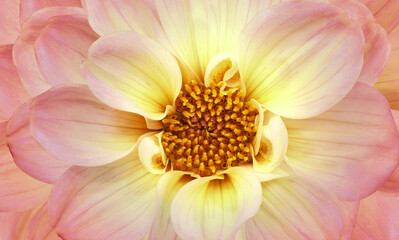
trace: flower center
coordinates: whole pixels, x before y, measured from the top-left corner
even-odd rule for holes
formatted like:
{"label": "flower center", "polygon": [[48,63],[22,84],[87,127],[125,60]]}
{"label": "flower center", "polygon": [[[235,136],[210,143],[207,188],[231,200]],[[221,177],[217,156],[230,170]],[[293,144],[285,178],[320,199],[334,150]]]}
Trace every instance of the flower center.
{"label": "flower center", "polygon": [[202,84],[193,80],[190,84],[185,84],[176,101],[176,113],[165,117],[162,121],[164,129],[162,137],[162,144],[166,155],[170,161],[173,170],[191,171],[201,176],[210,176],[219,170],[223,170],[236,166],[252,162],[252,158],[250,149],[251,141],[256,134],[257,128],[255,121],[257,114],[256,108],[252,105],[244,103],[243,90],[231,89],[222,93],[220,87],[213,83],[210,87],[206,87]]}

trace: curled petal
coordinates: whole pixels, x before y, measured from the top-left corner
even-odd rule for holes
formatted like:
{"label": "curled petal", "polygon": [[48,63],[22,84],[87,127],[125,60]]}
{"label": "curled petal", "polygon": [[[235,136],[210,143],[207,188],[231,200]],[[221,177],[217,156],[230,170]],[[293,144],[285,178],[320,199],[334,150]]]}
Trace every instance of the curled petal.
{"label": "curled petal", "polygon": [[321,115],[307,120],[284,120],[288,130],[289,139],[287,155],[294,170],[300,173],[305,177],[317,182],[336,194],[341,198],[347,200],[357,200],[371,194],[387,180],[399,163],[399,135],[388,104],[384,96],[374,89],[362,83],[357,83],[353,90],[339,103]]}
{"label": "curled petal", "polygon": [[308,118],[316,115],[328,109],[339,101],[350,91],[357,80],[362,66],[364,39],[360,28],[352,24],[342,10],[330,4],[319,2],[308,2],[304,1],[280,4],[258,15],[241,33],[237,51],[237,59],[241,76],[245,82],[247,99],[255,99],[273,113],[290,118]]}
{"label": "curled petal", "polygon": [[[125,111],[134,112],[154,120],[158,120],[163,119],[171,105],[172,106],[180,91],[182,83],[182,76],[178,65],[175,59],[155,41],[132,32],[122,32],[113,34],[109,36],[101,38],[92,45],[89,52],[89,57],[84,66],[84,70],[87,83],[96,96],[111,107]],[[117,46],[114,42],[118,42]]]}
{"label": "curled petal", "polygon": [[86,58],[89,46],[97,37],[88,24],[86,15],[83,9],[71,7],[55,7],[41,10],[32,16],[23,26],[21,33],[14,46],[13,53],[13,59],[24,85],[31,94],[35,96],[43,92],[52,86],[64,83],[84,83],[84,79],[80,67],[81,62]]}
{"label": "curled petal", "polygon": [[63,173],[72,165],[68,162],[59,160],[49,155],[37,141],[32,137],[30,122],[30,107],[33,99],[31,99],[18,109],[13,115],[8,122],[7,129],[8,143],[7,143],[15,163],[20,169],[34,178],[47,183],[55,183]]}
{"label": "curled petal", "polygon": [[178,235],[184,239],[228,239],[232,238],[246,220],[255,215],[259,208],[261,201],[261,188],[258,179],[248,170],[244,168],[236,167],[227,170],[224,175],[209,177],[205,177],[194,180],[182,187],[173,200],[171,208],[171,216],[173,225]]}
{"label": "curled petal", "polygon": [[154,174],[161,174],[165,173],[168,163],[165,153],[163,152],[163,148],[161,144],[161,133],[156,133],[151,132],[142,136],[142,140],[138,142],[138,152],[140,160],[145,168],[150,172]]}
{"label": "curled petal", "polygon": [[156,188],[160,175],[156,175],[149,173],[142,165],[137,155],[134,154],[112,164],[98,167],[73,167],[67,171],[61,180],[55,184],[48,203],[49,215],[50,224],[55,228],[59,236],[64,239],[86,239],[89,235],[91,239],[108,239],[112,240],[123,239],[142,239],[149,230],[156,214]]}
{"label": "curled petal", "polygon": [[105,164],[122,158],[132,151],[139,137],[144,133],[148,132],[144,118],[136,114],[119,111],[111,108],[105,105],[96,98],[85,85],[71,85],[56,87],[39,96],[32,104],[31,109],[31,121],[33,135],[46,151],[60,159],[76,165],[92,166]]}

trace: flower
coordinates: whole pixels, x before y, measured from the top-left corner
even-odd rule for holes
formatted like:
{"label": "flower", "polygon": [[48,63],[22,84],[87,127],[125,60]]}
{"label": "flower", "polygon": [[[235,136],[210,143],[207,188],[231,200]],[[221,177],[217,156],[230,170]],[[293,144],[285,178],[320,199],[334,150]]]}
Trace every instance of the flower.
{"label": "flower", "polygon": [[[11,206],[0,202],[11,211],[23,204],[22,210],[43,204],[29,214],[35,214],[32,225],[37,226],[34,219],[42,219],[44,229],[65,239],[176,239],[265,239],[337,239],[351,237],[358,200],[371,194],[385,182],[398,164],[399,135],[387,101],[378,91],[364,83],[375,80],[387,62],[388,51],[383,32],[374,22],[362,17],[361,6],[351,2],[293,2],[274,5],[265,1],[155,1],[104,1],[85,0],[90,28],[83,10],[78,8],[47,8],[37,12],[25,22],[13,49],[13,59],[22,82],[32,97],[16,110],[6,124],[7,145],[18,167],[31,176],[43,182],[47,192],[37,196],[44,196],[28,206],[25,199],[20,199]],[[367,46],[379,43],[379,51]],[[52,187],[51,194],[46,204],[48,190]]]}

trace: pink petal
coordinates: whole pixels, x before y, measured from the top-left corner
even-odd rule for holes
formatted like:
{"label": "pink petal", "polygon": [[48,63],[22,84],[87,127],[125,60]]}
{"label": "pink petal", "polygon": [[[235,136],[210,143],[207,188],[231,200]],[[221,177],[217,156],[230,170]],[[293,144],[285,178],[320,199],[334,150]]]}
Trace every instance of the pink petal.
{"label": "pink petal", "polygon": [[[79,82],[84,82],[83,76],[80,69],[79,65],[87,55],[88,48],[90,44],[96,37],[88,25],[86,16],[84,10],[80,8],[64,7],[55,7],[41,10],[37,13],[24,24],[22,30],[21,35],[17,40],[14,46],[13,55],[15,65],[25,86],[30,93],[35,96],[43,92],[52,86],[62,83]],[[65,21],[69,23],[64,26]]]}
{"label": "pink petal", "polygon": [[90,49],[88,59],[84,65],[84,70],[87,83],[95,95],[105,103],[114,108],[125,111],[134,112],[154,120],[161,120],[169,111],[180,91],[182,83],[182,76],[178,65],[174,57],[157,43],[150,39],[139,35],[133,32],[120,32],[101,38],[95,42]]}
{"label": "pink petal", "polygon": [[85,0],[87,10],[90,24],[97,33],[102,36],[113,32],[122,31],[128,31],[132,30],[140,34],[150,37],[154,36],[153,19],[153,10],[152,1],[144,0]]}
{"label": "pink petal", "polygon": [[353,233],[352,240],[395,240],[399,239],[399,200],[397,197],[393,197],[387,196],[382,193],[376,192],[370,196],[362,200],[361,200],[358,214],[356,227]]}
{"label": "pink petal", "polygon": [[49,219],[52,226],[54,226],[59,236],[64,239],[87,239],[88,235],[91,239],[105,239],[109,240],[130,239],[142,239],[145,234],[149,231],[155,216],[156,210],[156,188],[160,175],[154,175],[146,171],[139,160],[137,155],[134,155],[109,165],[98,167],[73,167],[66,172],[64,176],[54,187],[48,204],[49,212]]}
{"label": "pink petal", "polygon": [[18,17],[19,15],[19,0],[3,0],[5,1],[0,1],[0,45],[11,44],[13,44],[17,38],[20,32],[20,26]]}
{"label": "pink petal", "polygon": [[364,3],[371,11],[379,24],[386,29],[388,33],[392,32],[399,23],[399,1],[395,0],[360,0],[360,2]]}
{"label": "pink petal", "polygon": [[61,175],[72,165],[69,162],[61,161],[49,155],[37,141],[33,137],[31,133],[30,118],[30,107],[33,99],[31,99],[17,110],[8,122],[7,130],[8,140],[8,146],[15,162],[20,169],[34,178],[43,182],[52,183],[58,180]]}
{"label": "pink petal", "polygon": [[122,158],[132,151],[139,137],[144,133],[148,132],[144,118],[135,114],[119,111],[106,106],[96,98],[85,85],[72,85],[68,86],[62,86],[53,88],[40,96],[32,103],[31,110],[31,120],[33,135],[45,150],[59,159],[78,165],[91,166],[105,164]]}
{"label": "pink petal", "polygon": [[372,14],[366,6],[357,1],[349,0],[339,0],[334,2],[334,4],[344,9],[348,15],[352,22],[356,23],[362,29],[365,40],[365,48],[363,68],[359,78],[359,81],[363,82],[371,86],[375,83],[387,64],[389,59],[390,50],[389,43],[386,32],[379,24],[375,23],[375,20]]}
{"label": "pink petal", "polygon": [[7,138],[6,140],[5,131],[7,122],[2,122],[0,125],[0,211],[21,211],[29,209],[39,205],[46,201],[51,189],[51,185],[37,181],[20,170],[15,164],[10,154],[6,144]]}
{"label": "pink petal", "polygon": [[0,111],[4,113],[8,119],[16,109],[30,97],[23,85],[19,77],[16,69],[13,63],[12,54],[12,45],[5,45],[0,47],[0,103]]}
{"label": "pink petal", "polygon": [[352,91],[339,103],[321,115],[307,120],[285,120],[288,131],[289,141],[287,155],[293,169],[312,181],[316,182],[346,200],[356,200],[366,196],[373,192],[386,181],[398,164],[399,150],[399,136],[386,99],[376,90],[362,83],[357,83]]}
{"label": "pink petal", "polygon": [[20,19],[21,25],[35,12],[43,8],[50,7],[60,6],[69,7],[81,7],[81,1],[79,0],[19,0],[20,2]]}
{"label": "pink petal", "polygon": [[50,226],[50,224],[48,220],[48,211],[47,204],[45,204],[37,210],[30,220],[29,223],[28,227],[25,229],[27,233],[26,239],[29,240],[62,240],[56,233],[54,228]]}
{"label": "pink petal", "polygon": [[38,208],[39,207],[20,212],[0,212],[0,239],[5,240],[25,240],[26,234],[26,230],[28,226],[30,218],[34,215]]}
{"label": "pink petal", "polygon": [[246,239],[291,240],[321,239],[330,240],[340,239],[344,234],[345,223],[349,225],[354,223],[354,218],[345,219],[346,215],[343,203],[337,200],[331,193],[326,191],[297,177],[291,177],[287,178],[280,178],[276,180],[262,183],[262,189],[263,195],[261,207],[256,215],[245,223]]}
{"label": "pink petal", "polygon": [[399,110],[399,67],[398,69],[399,63],[399,26],[396,31],[389,35],[389,40],[391,44],[391,54],[390,59],[386,68],[378,80],[374,87],[380,91],[388,100],[390,104],[392,109]]}
{"label": "pink petal", "polygon": [[247,90],[246,95],[247,100],[253,98],[272,112],[278,115],[290,118],[308,118],[320,114],[338,102],[350,91],[357,80],[362,66],[363,54],[363,37],[360,28],[351,23],[341,9],[327,3],[299,1],[280,4],[260,14],[249,24],[245,28],[241,34],[237,50],[238,54],[237,58],[239,69]]}

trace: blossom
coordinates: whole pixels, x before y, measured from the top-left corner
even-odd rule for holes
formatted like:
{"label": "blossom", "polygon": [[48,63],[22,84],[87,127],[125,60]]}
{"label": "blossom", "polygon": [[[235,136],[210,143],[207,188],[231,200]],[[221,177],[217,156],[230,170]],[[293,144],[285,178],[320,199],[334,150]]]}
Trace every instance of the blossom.
{"label": "blossom", "polygon": [[[358,4],[350,2],[292,2],[278,4],[266,1],[130,1],[104,1],[85,0],[85,10],[73,7],[45,8],[35,13],[25,22],[13,47],[13,76],[19,76],[26,90],[22,104],[4,123],[4,138],[18,167],[42,184],[44,192],[37,195],[34,186],[28,186],[22,192],[41,197],[33,203],[17,197],[18,193],[9,194],[9,200],[0,202],[3,211],[33,209],[26,213],[35,229],[37,219],[43,222],[39,230],[64,239],[174,239],[178,237],[184,239],[334,239],[349,238],[354,224],[358,200],[369,195],[384,184],[398,164],[399,135],[386,98],[366,83],[375,81],[387,62],[389,53],[384,31],[363,15]],[[378,50],[368,47],[374,44],[381,46]]]}

